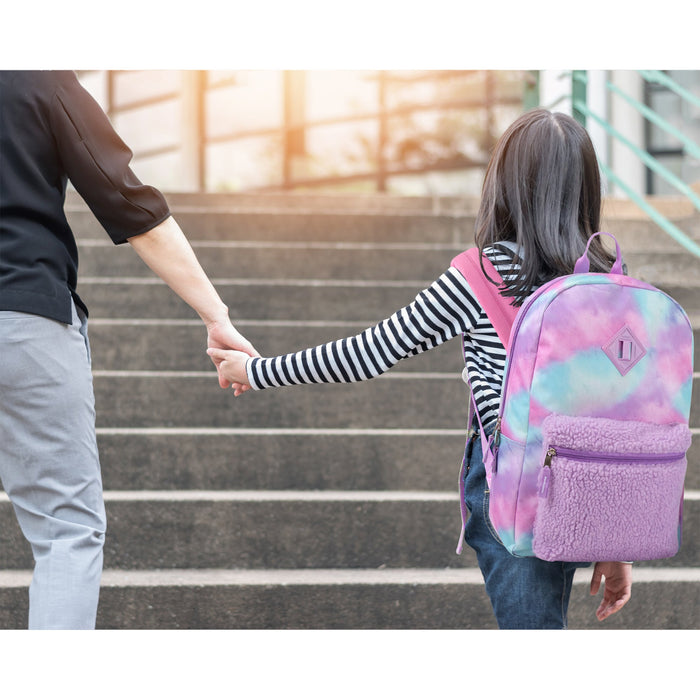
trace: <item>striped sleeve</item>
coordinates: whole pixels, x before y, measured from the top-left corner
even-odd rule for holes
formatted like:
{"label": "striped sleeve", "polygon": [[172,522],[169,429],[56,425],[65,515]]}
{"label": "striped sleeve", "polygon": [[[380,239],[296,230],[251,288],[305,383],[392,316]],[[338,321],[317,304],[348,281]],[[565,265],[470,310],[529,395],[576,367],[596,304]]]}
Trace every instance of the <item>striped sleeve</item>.
{"label": "striped sleeve", "polygon": [[250,358],[246,364],[250,386],[257,390],[274,387],[323,382],[343,383],[367,380],[381,375],[403,359],[429,350],[462,333],[468,332],[478,321],[481,310],[463,276],[455,268],[450,268],[432,284],[420,292],[411,303],[388,318],[356,335],[297,352],[270,358]]}

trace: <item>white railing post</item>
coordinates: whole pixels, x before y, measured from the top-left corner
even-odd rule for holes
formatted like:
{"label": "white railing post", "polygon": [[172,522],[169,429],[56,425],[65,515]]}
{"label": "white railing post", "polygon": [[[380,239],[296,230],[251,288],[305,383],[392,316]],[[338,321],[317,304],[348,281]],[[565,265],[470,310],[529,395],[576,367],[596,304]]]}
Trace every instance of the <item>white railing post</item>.
{"label": "white railing post", "polygon": [[[610,117],[608,93],[606,85],[608,78],[608,71],[604,70],[588,70],[587,103],[592,112],[600,115],[608,121]],[[601,166],[610,166],[610,138],[604,128],[593,120],[588,120],[586,126]],[[603,179],[606,180],[605,191],[607,195],[610,186],[603,172]]]}
{"label": "white railing post", "polygon": [[[611,164],[614,171],[633,191],[642,196],[646,194],[645,173],[645,167],[637,155],[626,146],[615,139],[612,144],[611,155]],[[612,95],[610,99],[610,114],[609,121],[623,129],[625,136],[630,142],[641,150],[645,150],[644,125],[644,120],[637,110],[618,96]],[[644,100],[643,91],[643,80],[635,70],[617,70],[612,72],[611,82],[619,87],[622,91],[641,102]],[[619,194],[616,187],[612,194]]]}

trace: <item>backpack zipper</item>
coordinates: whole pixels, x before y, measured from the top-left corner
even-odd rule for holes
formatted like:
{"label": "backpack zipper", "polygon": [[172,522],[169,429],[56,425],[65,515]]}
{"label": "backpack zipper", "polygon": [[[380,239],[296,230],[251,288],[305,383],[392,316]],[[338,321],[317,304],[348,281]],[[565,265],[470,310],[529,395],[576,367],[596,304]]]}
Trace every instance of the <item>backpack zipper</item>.
{"label": "backpack zipper", "polygon": [[547,498],[551,476],[551,465],[554,457],[562,457],[587,462],[614,462],[637,463],[656,463],[677,461],[685,457],[686,452],[674,453],[658,453],[654,454],[593,452],[588,451],[584,452],[573,449],[554,446],[550,446],[545,455],[539,495],[543,498]]}
{"label": "backpack zipper", "polygon": [[559,456],[567,458],[574,458],[581,461],[620,461],[633,463],[638,462],[659,462],[674,461],[683,458],[686,452],[672,453],[626,453],[628,454],[619,453],[580,451],[574,449],[552,446],[548,449],[544,465],[551,464],[551,459],[555,456]]}

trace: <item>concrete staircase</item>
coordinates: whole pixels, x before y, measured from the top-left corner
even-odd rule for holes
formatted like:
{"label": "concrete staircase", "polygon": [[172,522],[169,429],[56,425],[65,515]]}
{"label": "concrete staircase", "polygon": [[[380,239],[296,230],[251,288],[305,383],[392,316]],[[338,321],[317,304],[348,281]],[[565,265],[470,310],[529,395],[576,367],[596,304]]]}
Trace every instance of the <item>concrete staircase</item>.
{"label": "concrete staircase", "polygon": [[[81,270],[80,293],[89,305],[98,432],[108,517],[108,530],[98,627],[127,629],[294,628],[433,628],[484,629],[496,627],[473,554],[467,547],[461,557],[454,554],[459,528],[457,475],[463,450],[467,393],[462,381],[459,340],[405,362],[375,381],[353,385],[300,387],[238,397],[220,389],[205,350],[205,331],[195,314],[150,273],[128,246],[114,247],[79,198],[71,195],[66,208],[80,244]],[[263,354],[276,354],[354,333],[400,308],[447,267],[452,256],[472,243],[475,200],[319,195],[172,195],[167,199],[240,329]],[[601,625],[593,615],[597,604],[586,592],[590,573],[583,570],[575,586],[570,609],[570,628],[700,628],[700,375],[696,376],[693,403],[694,440],[686,485],[684,544],[676,559],[636,565],[632,600],[622,612]],[[632,274],[662,286],[682,303],[700,329],[700,264],[623,202],[607,202],[606,229],[618,235]],[[0,628],[24,628],[32,556],[17,527],[9,501],[0,499]],[[680,225],[700,239],[700,220],[680,211]]]}

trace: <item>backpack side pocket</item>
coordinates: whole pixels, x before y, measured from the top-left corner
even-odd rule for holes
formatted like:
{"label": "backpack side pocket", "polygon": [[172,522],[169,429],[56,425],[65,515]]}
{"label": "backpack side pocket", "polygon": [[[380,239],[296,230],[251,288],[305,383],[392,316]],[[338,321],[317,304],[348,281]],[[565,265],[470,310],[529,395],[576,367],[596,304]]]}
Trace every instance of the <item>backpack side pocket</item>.
{"label": "backpack side pocket", "polygon": [[684,479],[687,465],[686,453],[691,439],[689,427],[683,424],[664,425],[602,418],[575,417],[552,414],[543,423],[543,447],[542,464],[538,476],[538,501],[533,534],[533,551],[537,557],[551,561],[593,561],[648,560],[675,556],[679,548]]}

